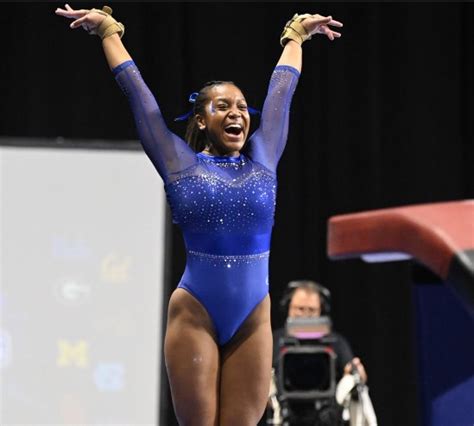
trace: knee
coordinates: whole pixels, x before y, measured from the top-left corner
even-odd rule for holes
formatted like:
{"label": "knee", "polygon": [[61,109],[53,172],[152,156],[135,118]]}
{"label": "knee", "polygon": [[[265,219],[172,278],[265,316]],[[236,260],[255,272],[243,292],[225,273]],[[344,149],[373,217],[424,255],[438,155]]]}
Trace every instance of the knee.
{"label": "knee", "polygon": [[205,404],[175,404],[175,412],[178,422],[180,426],[218,426],[218,414],[216,409],[208,406],[206,408]]}
{"label": "knee", "polygon": [[235,407],[235,409],[227,409],[222,411],[220,416],[219,425],[222,426],[255,426],[261,419],[265,412],[266,404],[264,404],[260,407],[252,406],[242,407]]}

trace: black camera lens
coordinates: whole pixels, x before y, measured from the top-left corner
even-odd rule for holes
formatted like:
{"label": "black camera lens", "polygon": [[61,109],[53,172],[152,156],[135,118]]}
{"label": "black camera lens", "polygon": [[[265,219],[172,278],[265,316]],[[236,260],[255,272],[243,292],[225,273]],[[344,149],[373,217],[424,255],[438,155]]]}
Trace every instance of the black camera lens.
{"label": "black camera lens", "polygon": [[285,390],[290,392],[297,391],[327,391],[330,387],[330,377],[331,367],[329,354],[324,352],[317,353],[286,353],[284,357],[283,368],[284,385]]}

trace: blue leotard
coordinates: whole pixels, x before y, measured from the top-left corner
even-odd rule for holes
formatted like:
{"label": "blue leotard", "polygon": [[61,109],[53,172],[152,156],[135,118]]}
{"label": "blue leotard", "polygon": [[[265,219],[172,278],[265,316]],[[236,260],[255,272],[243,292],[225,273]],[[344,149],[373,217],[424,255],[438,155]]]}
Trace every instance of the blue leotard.
{"label": "blue leotard", "polygon": [[268,267],[271,233],[275,208],[276,186],[276,168],[286,143],[290,102],[299,78],[299,72],[291,66],[277,66],[272,75],[262,113],[260,126],[250,138],[243,153],[238,157],[218,157],[194,152],[186,143],[167,128],[155,99],[143,80],[135,64],[130,60],[113,69],[117,81],[129,100],[141,142],[146,153],[163,179],[174,222],[180,226],[184,237],[187,257],[186,268],[178,286],[188,291],[205,307],[213,322],[219,345],[229,341],[252,311],[268,293]]}

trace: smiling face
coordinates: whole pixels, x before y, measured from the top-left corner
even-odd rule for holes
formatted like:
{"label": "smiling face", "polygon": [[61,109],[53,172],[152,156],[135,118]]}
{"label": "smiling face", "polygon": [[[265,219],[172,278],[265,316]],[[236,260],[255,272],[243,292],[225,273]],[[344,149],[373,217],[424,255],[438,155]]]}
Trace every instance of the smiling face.
{"label": "smiling face", "polygon": [[231,84],[216,85],[209,89],[208,94],[208,99],[205,105],[205,109],[203,114],[197,114],[196,119],[199,129],[205,132],[209,143],[206,151],[213,155],[222,156],[238,156],[246,141],[250,125],[250,118],[245,99],[239,88]]}

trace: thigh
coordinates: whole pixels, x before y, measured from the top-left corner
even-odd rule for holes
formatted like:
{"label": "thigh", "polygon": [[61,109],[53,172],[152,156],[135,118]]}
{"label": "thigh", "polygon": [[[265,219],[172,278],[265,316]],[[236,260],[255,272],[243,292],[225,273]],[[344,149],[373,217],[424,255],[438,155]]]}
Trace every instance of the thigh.
{"label": "thigh", "polygon": [[272,337],[270,319],[270,300],[268,295],[257,307],[248,318],[228,345],[223,348],[221,367],[220,398],[220,425],[231,426],[255,426],[262,416],[264,412],[268,398],[271,375],[272,351]]}
{"label": "thigh", "polygon": [[217,426],[218,416],[219,362],[219,349],[216,343],[212,323],[205,309],[190,293],[182,289],[176,289],[171,297],[168,310],[168,319],[165,340],[165,360],[175,412],[181,426]]}

